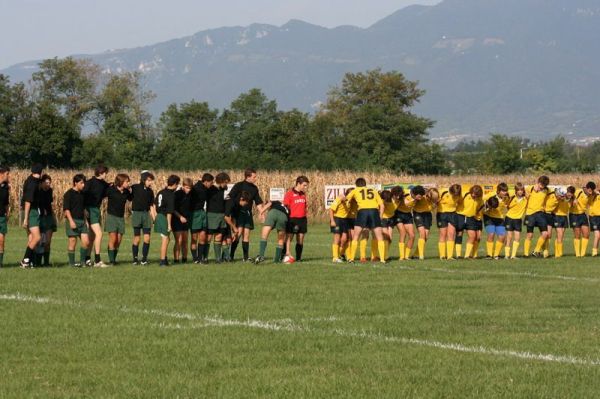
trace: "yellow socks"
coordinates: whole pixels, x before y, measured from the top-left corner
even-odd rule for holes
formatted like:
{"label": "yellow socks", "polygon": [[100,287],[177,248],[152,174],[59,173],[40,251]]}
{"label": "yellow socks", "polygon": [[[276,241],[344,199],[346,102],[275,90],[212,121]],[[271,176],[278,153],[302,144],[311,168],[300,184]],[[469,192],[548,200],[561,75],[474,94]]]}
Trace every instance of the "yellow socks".
{"label": "yellow socks", "polygon": [[473,248],[475,246],[471,243],[467,243],[466,246],[465,258],[470,258],[473,252]]}
{"label": "yellow socks", "polygon": [[575,238],[573,241],[574,245],[575,255],[576,257],[580,257],[581,255],[581,239],[579,239]]}
{"label": "yellow socks", "polygon": [[518,241],[514,241],[512,245],[512,251],[511,258],[516,258],[517,256],[518,251],[520,244],[520,242]]}
{"label": "yellow socks", "polygon": [[340,250],[340,246],[336,244],[333,244],[332,247],[332,252],[333,260],[337,260],[340,256],[339,255]]}
{"label": "yellow socks", "polygon": [[351,259],[351,243],[352,241],[348,242],[350,243],[346,243],[346,247],[345,248],[344,253],[346,257],[346,259]]}
{"label": "yellow socks", "polygon": [[507,258],[507,259],[511,257],[511,247],[510,245],[506,245],[504,249],[505,249],[505,258]]}
{"label": "yellow socks", "polygon": [[588,242],[589,244],[589,239],[587,238],[582,238],[581,241],[581,251],[580,253],[581,257],[585,257],[587,252]]}
{"label": "yellow socks", "polygon": [[359,247],[360,255],[360,259],[366,259],[367,253],[367,241],[369,241],[365,238],[361,239],[360,240]]}
{"label": "yellow socks", "polygon": [[372,239],[371,242],[371,260],[375,260],[376,258],[380,258],[380,252],[378,248],[378,240],[374,239]]}
{"label": "yellow socks", "polygon": [[438,246],[439,258],[442,259],[446,259],[446,249],[447,247],[445,242],[438,242]]}
{"label": "yellow socks", "polygon": [[455,242],[453,241],[447,241],[446,243],[447,259],[450,259],[454,257]]}
{"label": "yellow socks", "polygon": [[378,249],[380,260],[381,262],[385,262],[386,258],[386,247],[387,241],[383,240],[382,241],[378,241]]}
{"label": "yellow socks", "polygon": [[462,243],[460,244],[455,244],[455,249],[457,259],[458,258],[462,256]]}
{"label": "yellow socks", "polygon": [[400,242],[399,245],[399,258],[400,260],[404,260],[405,258],[405,249],[406,245],[404,242]]}
{"label": "yellow socks", "polygon": [[353,261],[355,259],[357,250],[359,244],[358,241],[354,240],[353,240],[350,246],[350,256],[348,259]]}
{"label": "yellow socks", "polygon": [[592,256],[594,257],[598,256],[598,248],[592,248]]}
{"label": "yellow socks", "polygon": [[426,243],[425,239],[419,238],[418,241],[418,253],[419,259],[424,259],[425,257],[425,243]]}
{"label": "yellow socks", "polygon": [[555,250],[555,257],[558,258],[562,257],[563,253],[563,243],[559,242],[556,239],[554,244]]}
{"label": "yellow socks", "polygon": [[535,252],[537,253],[541,253],[543,250],[546,240],[545,238],[541,237],[539,237],[537,243],[536,242]]}
{"label": "yellow socks", "polygon": [[494,242],[486,241],[486,256],[491,257],[493,257],[494,249]]}
{"label": "yellow socks", "polygon": [[477,258],[478,256],[478,251],[480,243],[480,241],[475,241],[473,244],[472,256],[473,258]]}
{"label": "yellow socks", "polygon": [[502,242],[498,241],[497,241],[495,245],[494,253],[494,257],[497,258],[500,256],[502,249],[504,245]]}
{"label": "yellow socks", "polygon": [[531,245],[531,239],[526,239],[524,243],[524,255],[525,257],[529,257],[530,253]]}
{"label": "yellow socks", "polygon": [[406,260],[410,259],[411,254],[412,250],[413,249],[409,247],[405,247],[405,251],[404,252],[405,254],[404,259]]}

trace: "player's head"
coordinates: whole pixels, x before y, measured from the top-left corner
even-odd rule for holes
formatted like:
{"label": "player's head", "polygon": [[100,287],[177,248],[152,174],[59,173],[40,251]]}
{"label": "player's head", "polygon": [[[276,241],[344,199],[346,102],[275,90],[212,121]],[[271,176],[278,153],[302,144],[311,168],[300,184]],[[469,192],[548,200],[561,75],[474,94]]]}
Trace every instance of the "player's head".
{"label": "player's head", "polygon": [[307,191],[309,184],[309,179],[305,176],[301,176],[297,177],[295,185],[295,189],[296,191],[305,192]]}
{"label": "player's head", "polygon": [[224,188],[231,182],[231,180],[230,176],[226,173],[224,172],[220,172],[222,173],[217,174],[215,178],[215,181],[218,186]]}
{"label": "player's head", "polygon": [[569,186],[568,185],[567,190],[566,198],[569,200],[573,199],[575,195],[576,189],[574,186]]}
{"label": "player's head", "polygon": [[73,188],[78,191],[79,191],[83,190],[86,180],[86,179],[85,175],[81,174],[75,174],[72,180],[73,182]]}
{"label": "player's head", "polygon": [[483,190],[481,186],[479,185],[475,185],[471,187],[470,191],[469,191],[471,196],[475,199],[482,198],[483,196]]}
{"label": "player's head", "polygon": [[503,182],[499,184],[498,183],[497,189],[496,191],[498,196],[501,198],[505,198],[508,194],[509,189],[507,184]]}
{"label": "player's head", "polygon": [[519,198],[521,198],[525,196],[525,187],[523,183],[519,182],[518,181],[515,185],[515,195]]}
{"label": "player's head", "polygon": [[593,182],[591,181],[587,183],[584,190],[587,195],[591,195],[595,192],[596,188],[596,184]]}
{"label": "player's head", "polygon": [[9,167],[1,166],[0,167],[0,183],[4,183],[9,181],[10,169]]}
{"label": "player's head", "polygon": [[51,177],[47,174],[45,174],[41,176],[41,184],[40,186],[42,190],[46,191],[50,189],[51,187],[52,181]]}
{"label": "player's head", "polygon": [[454,197],[460,197],[462,193],[462,186],[459,184],[452,184],[454,185],[450,186],[449,191],[450,195]]}
{"label": "player's head", "polygon": [[363,178],[357,178],[355,182],[356,187],[366,187],[367,184],[365,179]]}
{"label": "player's head", "polygon": [[240,192],[240,196],[238,202],[240,206],[247,206],[250,202],[250,198],[251,198],[249,193],[245,191]]}
{"label": "player's head", "polygon": [[101,179],[105,179],[108,172],[108,168],[106,166],[102,165],[98,165],[94,170],[94,176],[97,178]]}
{"label": "player's head", "polygon": [[41,175],[44,169],[42,164],[40,163],[36,163],[32,165],[31,169],[31,173],[34,175]]}
{"label": "player's head", "polygon": [[257,180],[257,171],[253,168],[246,168],[244,172],[244,177],[245,181],[249,182],[254,184]]}
{"label": "player's head", "polygon": [[130,180],[130,179],[129,175],[123,173],[119,173],[115,178],[114,185],[115,187],[120,188],[126,189],[129,188]]}
{"label": "player's head", "polygon": [[389,190],[383,190],[380,194],[381,197],[384,202],[392,202],[393,196],[392,197],[392,192]]}
{"label": "player's head", "polygon": [[427,192],[426,197],[434,204],[438,202],[440,197],[439,192],[437,189],[438,188],[430,188]]}
{"label": "player's head", "polygon": [[179,184],[181,180],[179,176],[175,175],[170,175],[167,180],[167,186],[169,189],[173,189],[177,187]]}
{"label": "player's head", "polygon": [[214,181],[214,177],[212,174],[208,173],[204,173],[202,176],[201,181],[204,186],[208,188],[209,187],[213,185]]}
{"label": "player's head", "polygon": [[494,196],[493,196],[486,201],[486,207],[489,209],[497,209],[499,206],[499,201],[498,197]]}
{"label": "player's head", "polygon": [[548,176],[540,176],[538,179],[537,183],[539,188],[542,189],[543,189],[547,188],[550,182],[550,180]]}
{"label": "player's head", "polygon": [[155,179],[154,175],[151,172],[147,171],[143,171],[141,175],[141,184],[146,187],[151,187]]}
{"label": "player's head", "polygon": [[191,178],[184,178],[182,187],[183,191],[187,194],[187,193],[191,192],[193,186],[193,182]]}
{"label": "player's head", "polygon": [[426,191],[424,187],[420,185],[418,185],[413,187],[412,187],[410,192],[411,192],[412,197],[416,200],[418,200],[422,199],[422,197],[426,195]]}
{"label": "player's head", "polygon": [[392,197],[399,200],[403,199],[405,194],[404,195],[404,190],[402,186],[396,186],[391,189]]}

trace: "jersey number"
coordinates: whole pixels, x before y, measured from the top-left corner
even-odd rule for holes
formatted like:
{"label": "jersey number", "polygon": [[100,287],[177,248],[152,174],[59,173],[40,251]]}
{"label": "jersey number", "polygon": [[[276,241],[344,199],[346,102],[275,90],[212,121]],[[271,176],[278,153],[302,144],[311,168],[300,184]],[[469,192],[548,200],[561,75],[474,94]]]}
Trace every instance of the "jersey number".
{"label": "jersey number", "polygon": [[363,201],[367,199],[370,200],[374,199],[375,197],[374,191],[372,189],[368,189],[361,192],[362,199]]}
{"label": "jersey number", "polygon": [[162,203],[162,194],[158,196],[158,207],[160,208]]}

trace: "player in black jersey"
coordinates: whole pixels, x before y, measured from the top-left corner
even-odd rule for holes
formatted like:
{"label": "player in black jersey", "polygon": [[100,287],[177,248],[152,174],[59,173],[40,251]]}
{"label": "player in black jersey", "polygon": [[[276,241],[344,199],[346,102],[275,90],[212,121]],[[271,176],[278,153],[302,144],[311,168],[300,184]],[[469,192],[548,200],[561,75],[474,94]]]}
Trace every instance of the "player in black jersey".
{"label": "player in black jersey", "polygon": [[28,242],[24,257],[20,264],[22,268],[32,267],[36,247],[41,240],[40,225],[39,199],[40,185],[40,180],[44,167],[40,164],[34,164],[31,169],[31,175],[25,180],[23,188],[23,195],[21,201],[21,207],[23,211],[23,228],[28,232]]}
{"label": "player in black jersey", "polygon": [[207,220],[205,208],[207,196],[208,188],[213,185],[214,180],[214,176],[206,172],[199,181],[192,187],[192,213],[191,230],[192,234],[191,247],[192,255],[194,259],[194,263],[207,263],[208,250],[207,245]]}
{"label": "player in black jersey", "polygon": [[229,233],[229,228],[224,219],[224,215],[227,201],[226,194],[230,178],[227,173],[221,172],[215,178],[216,184],[209,187],[207,194],[207,225],[208,229],[207,246],[209,248],[211,240],[215,239],[213,244],[216,262],[221,264],[223,251],[225,251],[227,261],[229,257],[229,246],[223,247],[223,238]]}
{"label": "player in black jersey", "polygon": [[[108,254],[110,265],[114,267],[117,263],[117,256],[125,230],[125,223],[124,218],[127,201],[131,201],[133,196],[129,186],[130,182],[130,177],[126,174],[118,174],[115,179],[114,184],[107,189],[107,212],[105,226],[105,231],[109,234],[108,249]],[[103,263],[100,267],[105,267]]]}
{"label": "player in black jersey", "polygon": [[7,167],[0,166],[0,268],[3,264],[3,260],[5,243],[5,237],[7,233],[7,224],[8,218],[10,214],[9,201],[9,175],[10,169]]}
{"label": "player in black jersey", "polygon": [[[145,171],[141,174],[141,179],[140,183],[131,186],[132,196],[132,212],[131,219],[134,236],[132,242],[133,265],[147,265],[147,260],[149,251],[151,234],[152,224],[156,216],[156,209],[154,205],[154,194],[152,187],[155,179],[152,173]],[[143,239],[142,256],[141,263],[138,259],[140,239],[143,232]]]}
{"label": "player in black jersey", "polygon": [[174,263],[187,263],[188,239],[192,212],[191,207],[192,196],[191,192],[193,185],[193,181],[189,178],[184,178],[182,187],[175,192],[175,210],[172,219],[172,225],[175,238],[173,253]]}
{"label": "player in black jersey", "polygon": [[181,179],[175,175],[170,175],[167,181],[167,187],[158,193],[155,199],[155,204],[157,212],[154,229],[156,233],[161,234],[160,266],[169,266],[167,256],[170,239],[170,235],[172,231],[172,218],[175,211],[175,191]]}
{"label": "player in black jersey", "polygon": [[[73,177],[73,187],[64,194],[63,201],[63,208],[65,217],[66,231],[68,239],[68,261],[71,266],[79,267],[84,265],[88,266],[92,266],[91,262],[86,260],[89,243],[89,225],[85,217],[85,210],[83,190],[85,183],[85,176],[82,174],[78,174]],[[77,238],[80,238],[81,243],[80,252],[80,263],[75,263],[75,249],[77,242]]]}
{"label": "player in black jersey", "polygon": [[41,242],[43,250],[43,266],[50,266],[50,254],[53,235],[57,230],[57,221],[53,209],[54,196],[52,186],[52,180],[50,176],[44,173],[41,178],[40,205],[40,220]]}
{"label": "player in black jersey", "polygon": [[106,180],[108,169],[106,166],[100,165],[95,168],[93,177],[86,181],[83,192],[84,196],[87,220],[90,227],[89,237],[93,244],[90,248],[90,254],[93,246],[94,254],[94,267],[100,267],[105,266],[101,259],[101,247],[102,239],[101,214],[100,210],[102,202],[106,196],[109,185]]}

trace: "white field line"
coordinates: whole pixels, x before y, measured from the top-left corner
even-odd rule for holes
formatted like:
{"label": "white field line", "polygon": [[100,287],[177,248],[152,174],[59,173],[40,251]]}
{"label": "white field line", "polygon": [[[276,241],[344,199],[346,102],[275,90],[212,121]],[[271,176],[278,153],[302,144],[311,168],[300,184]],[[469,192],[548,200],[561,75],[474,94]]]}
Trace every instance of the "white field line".
{"label": "white field line", "polygon": [[226,319],[215,316],[198,316],[188,313],[174,312],[152,309],[140,309],[125,307],[111,307],[93,304],[89,305],[81,304],[71,301],[63,301],[49,298],[30,296],[17,293],[15,294],[0,294],[0,300],[64,306],[72,306],[80,308],[90,308],[111,311],[159,316],[181,320],[187,320],[196,322],[191,324],[167,323],[161,323],[156,326],[160,328],[182,330],[215,327],[238,327],[271,331],[297,332],[334,335],[342,337],[354,338],[400,344],[410,346],[419,346],[466,353],[515,358],[519,359],[587,366],[600,366],[600,359],[588,359],[565,355],[543,354],[519,351],[496,349],[483,346],[469,346],[458,343],[447,343],[436,341],[385,335],[364,331],[360,332],[338,329],[324,330],[312,329],[291,323],[281,324],[271,321]]}

